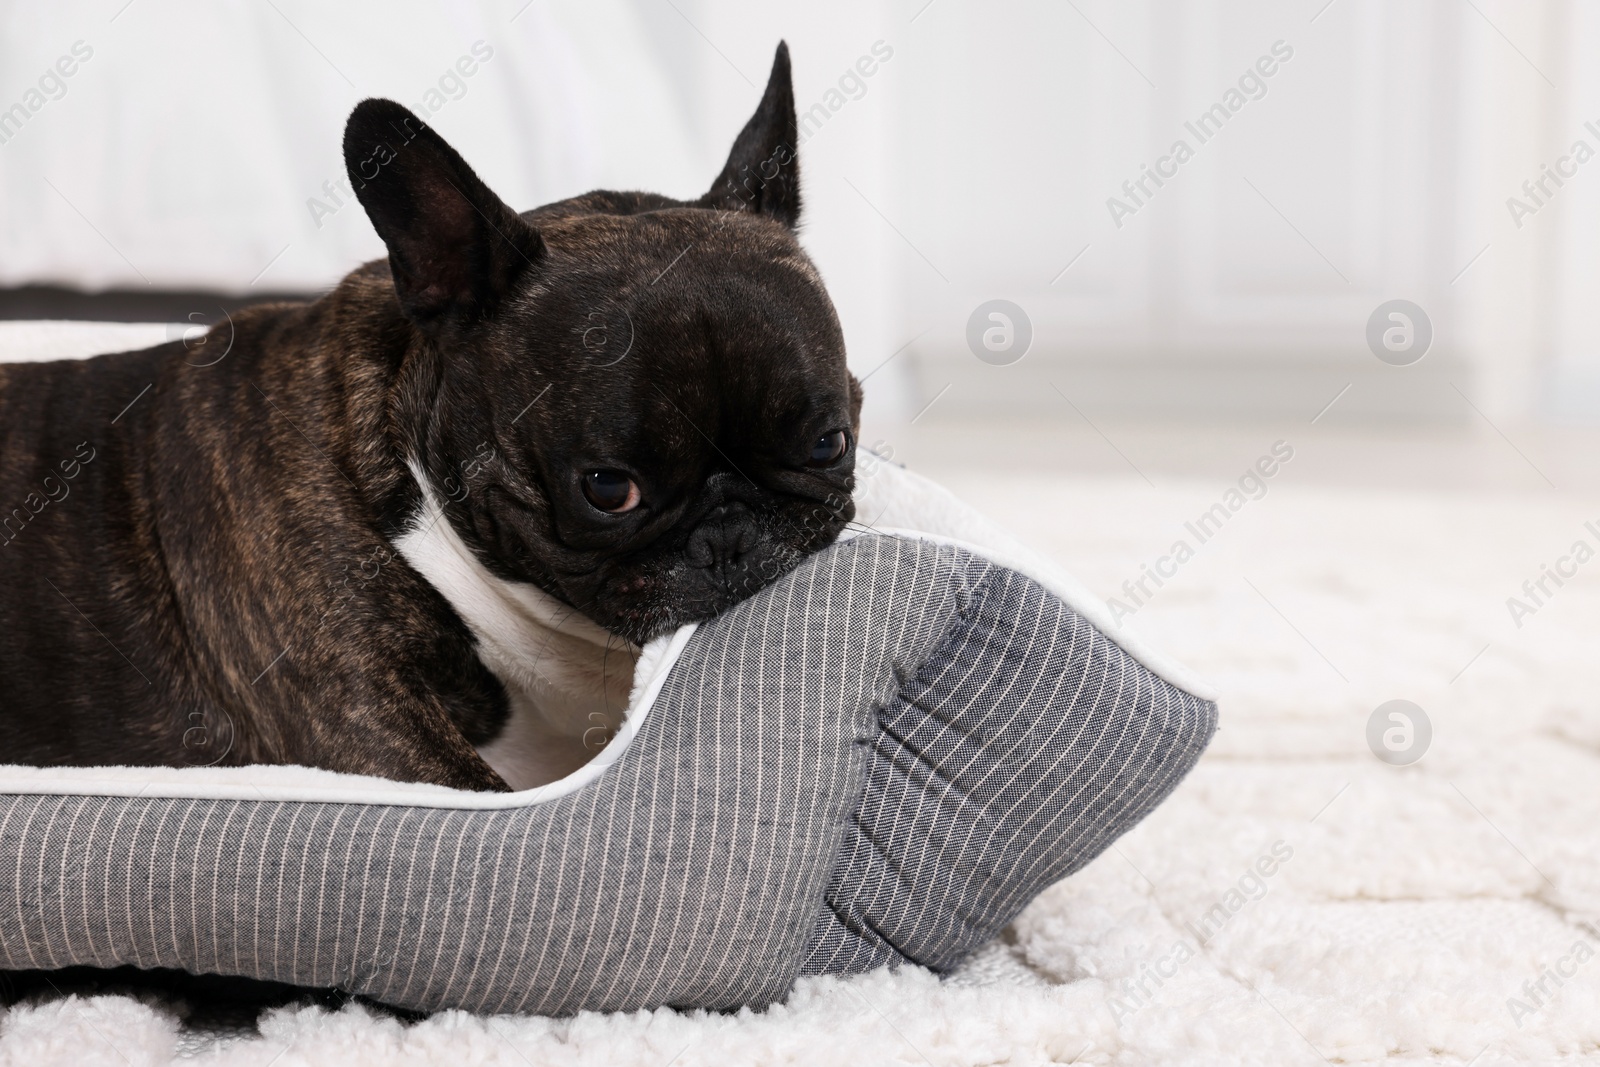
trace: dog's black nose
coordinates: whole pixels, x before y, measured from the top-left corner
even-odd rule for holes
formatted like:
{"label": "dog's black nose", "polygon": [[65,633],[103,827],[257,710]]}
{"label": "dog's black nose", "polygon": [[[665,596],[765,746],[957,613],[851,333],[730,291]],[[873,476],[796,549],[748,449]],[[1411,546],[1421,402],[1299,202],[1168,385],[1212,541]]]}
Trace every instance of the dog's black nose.
{"label": "dog's black nose", "polygon": [[684,554],[692,565],[720,572],[739,567],[748,553],[756,546],[757,538],[747,509],[740,505],[717,507],[704,519],[690,536]]}

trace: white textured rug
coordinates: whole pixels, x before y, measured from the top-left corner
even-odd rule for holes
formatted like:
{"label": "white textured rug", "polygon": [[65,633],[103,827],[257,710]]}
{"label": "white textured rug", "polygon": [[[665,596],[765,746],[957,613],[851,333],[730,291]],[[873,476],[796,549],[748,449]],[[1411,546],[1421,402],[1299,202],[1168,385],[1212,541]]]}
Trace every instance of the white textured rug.
{"label": "white textured rug", "polygon": [[[1141,630],[1223,689],[1223,729],[1196,771],[1166,806],[1083,872],[1040,897],[998,942],[951,981],[914,971],[802,982],[786,1003],[760,1013],[682,1015],[671,1011],[557,1020],[444,1014],[410,1026],[357,1008],[272,1011],[250,1037],[186,1033],[165,1009],[118,996],[23,1005],[0,1017],[0,1064],[212,1065],[499,1064],[876,1064],[1431,1063],[1600,1063],[1600,558],[1582,564],[1516,624],[1505,603],[1582,541],[1600,550],[1600,505],[1555,495],[1404,497],[1296,487],[1292,464],[1203,544],[1183,526],[1222,498],[1229,485],[1092,482],[1034,475],[947,477],[953,489],[1071,567],[1092,588],[1110,597],[1186,538],[1195,551],[1136,612]],[[1397,697],[1420,704],[1433,724],[1430,750],[1412,767],[1384,765],[1367,748],[1367,720],[1377,705]]]}

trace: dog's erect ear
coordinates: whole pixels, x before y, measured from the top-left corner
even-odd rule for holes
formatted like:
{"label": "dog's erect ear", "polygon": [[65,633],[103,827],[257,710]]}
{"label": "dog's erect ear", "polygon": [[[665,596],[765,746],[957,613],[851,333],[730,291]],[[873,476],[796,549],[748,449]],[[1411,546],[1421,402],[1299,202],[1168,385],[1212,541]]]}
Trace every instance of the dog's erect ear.
{"label": "dog's erect ear", "polygon": [[490,313],[518,276],[538,261],[544,249],[539,234],[487,188],[459,155],[432,129],[401,105],[385,99],[366,99],[356,106],[346,125],[343,149],[349,180],[376,231],[386,245],[400,303],[407,316],[420,327],[431,328],[448,321],[469,320]]}
{"label": "dog's erect ear", "polygon": [[725,166],[712,188],[696,203],[700,206],[725,210],[747,210],[768,216],[793,229],[798,223],[801,206],[797,152],[798,132],[787,43],[779,42],[767,86],[757,110],[737,138]]}

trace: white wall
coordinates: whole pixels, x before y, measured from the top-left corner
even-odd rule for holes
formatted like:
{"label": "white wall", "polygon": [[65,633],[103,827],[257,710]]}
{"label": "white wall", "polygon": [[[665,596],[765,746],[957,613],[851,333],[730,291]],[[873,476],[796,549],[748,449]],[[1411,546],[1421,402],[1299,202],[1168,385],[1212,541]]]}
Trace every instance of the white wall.
{"label": "white wall", "polygon": [[357,100],[386,95],[415,106],[465,56],[474,72],[427,117],[510,202],[526,207],[605,183],[690,189],[702,183],[682,100],[663,92],[669,63],[626,3],[533,5],[513,22],[506,4],[384,5],[399,16],[376,17],[374,7],[286,2],[174,5],[114,2],[89,13],[44,5],[8,5],[0,28],[0,56],[10,76],[0,83],[0,108],[20,98],[33,78],[80,40],[93,51],[59,100],[51,100],[0,148],[0,192],[7,207],[0,283],[53,282],[84,287],[297,288],[325,286],[382,249],[357,204],[347,202],[335,215],[314,218],[307,201],[334,202],[322,185],[344,174],[340,149],[343,121]]}
{"label": "white wall", "polygon": [[[1553,242],[1574,231],[1556,220],[1539,236],[1513,229],[1503,199],[1554,150],[1558,114],[1586,91],[1576,77],[1552,89],[1517,48],[1553,65],[1558,41],[1581,53],[1564,5],[1467,4],[1343,0],[1333,3],[1118,3],[1084,0],[1074,6],[1029,5],[1006,14],[959,4],[935,5],[917,22],[925,40],[907,59],[916,83],[900,87],[914,102],[895,115],[893,160],[912,238],[951,278],[942,283],[912,254],[899,258],[911,321],[935,326],[918,350],[923,395],[955,381],[951,397],[974,407],[1064,409],[1057,388],[1085,406],[1125,414],[1314,414],[1349,385],[1331,417],[1473,418],[1462,392],[1498,418],[1532,412],[1558,353],[1573,368],[1585,361],[1543,325],[1553,317],[1594,328],[1593,303],[1583,295],[1600,277],[1579,249],[1548,265]],[[989,295],[1012,298],[1035,320],[1034,350],[1016,367],[990,368],[970,358],[959,327],[965,313]],[[1434,322],[1435,344],[1422,364],[1400,369],[1379,363],[1365,346],[1365,322],[1377,304],[1397,296],[1421,303]],[[1187,127],[1277,43],[1281,54],[1261,99],[1250,99],[1204,144]],[[1121,190],[1181,138],[1195,156],[1140,205]],[[1596,203],[1599,182],[1562,193],[1574,208]],[[1137,208],[1118,225],[1106,203],[1113,195]]]}
{"label": "white wall", "polygon": [[[414,102],[480,40],[495,53],[431,120],[510,202],[524,207],[595,186],[645,187],[684,197],[702,192],[759,95],[777,39],[791,42],[800,108],[837,106],[802,147],[808,245],[835,292],[854,364],[863,375],[911,341],[868,385],[878,418],[908,418],[937,394],[939,414],[986,411],[1065,413],[1064,393],[1085,410],[1125,415],[1312,415],[1343,390],[1328,418],[1476,418],[1463,394],[1494,420],[1600,415],[1600,273],[1600,160],[1586,165],[1519,228],[1505,202],[1580,137],[1600,151],[1583,120],[1600,120],[1600,10],[1569,0],[1255,2],[880,0],[751,6],[726,0],[513,0],[448,6],[106,3],[79,10],[12,4],[0,16],[0,108],[23,100],[36,75],[82,39],[95,54],[0,150],[0,283],[279,289],[325,285],[380,248],[355,205],[315,222],[306,202],[339,172],[339,130],[351,104],[369,94]],[[1414,367],[1386,367],[1367,352],[1363,328],[1374,306],[1396,296],[1421,303],[1435,326],[1434,349]],[[1014,367],[981,364],[966,347],[965,320],[980,302],[1000,296],[1020,304],[1034,322],[1034,348]],[[1205,145],[1185,128],[1279,40],[1294,53]],[[1182,137],[1196,155],[1118,227],[1106,203]],[[858,84],[846,73],[875,47],[893,54]]]}

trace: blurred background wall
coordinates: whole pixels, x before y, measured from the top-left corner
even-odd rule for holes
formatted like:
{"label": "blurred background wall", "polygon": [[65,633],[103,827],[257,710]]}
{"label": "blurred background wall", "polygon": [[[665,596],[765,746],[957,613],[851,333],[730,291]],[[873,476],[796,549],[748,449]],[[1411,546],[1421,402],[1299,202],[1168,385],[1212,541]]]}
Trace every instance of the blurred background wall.
{"label": "blurred background wall", "polygon": [[[342,120],[361,97],[392,96],[424,114],[507,200],[521,209],[598,186],[647,188],[686,198],[705,190],[761,91],[778,38],[791,42],[802,121],[806,243],[831,285],[876,425],[956,417],[1183,418],[1518,424],[1600,417],[1600,131],[1600,9],[1571,0],[1212,2],[868,0],[750,5],[724,0],[560,0],[380,5],[258,0],[213,4],[112,0],[82,5],[5,4],[0,28],[0,312],[9,317],[176,317],[267,293],[313,294],[382,248],[342,182]],[[1432,329],[1426,358],[1403,367],[1379,361],[1366,340],[1369,317],[1394,298],[1418,304]],[[996,298],[1018,307],[1032,338],[1022,359],[982,361],[967,338],[975,309]]]}

